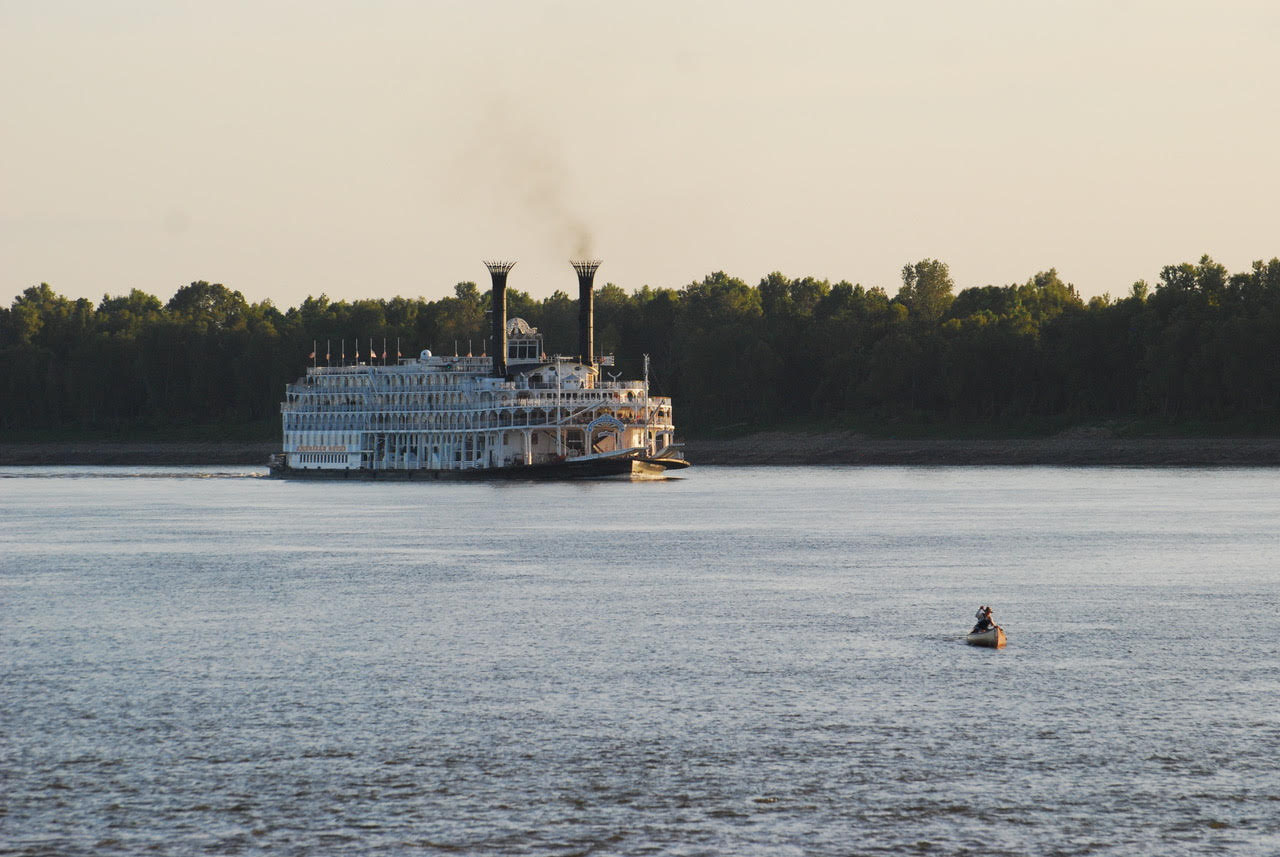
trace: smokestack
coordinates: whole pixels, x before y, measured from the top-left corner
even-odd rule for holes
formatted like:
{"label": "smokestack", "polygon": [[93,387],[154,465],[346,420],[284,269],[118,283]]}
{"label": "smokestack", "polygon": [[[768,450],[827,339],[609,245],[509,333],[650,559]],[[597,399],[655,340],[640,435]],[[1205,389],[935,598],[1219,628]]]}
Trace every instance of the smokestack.
{"label": "smokestack", "polygon": [[507,273],[517,264],[513,261],[484,261],[491,275],[492,285],[492,324],[493,376],[502,378],[506,376],[507,341],[507,319],[506,288]]}
{"label": "smokestack", "polygon": [[579,285],[579,360],[587,366],[593,365],[594,355],[593,280],[596,271],[601,264],[601,260],[579,260],[570,263],[577,273]]}

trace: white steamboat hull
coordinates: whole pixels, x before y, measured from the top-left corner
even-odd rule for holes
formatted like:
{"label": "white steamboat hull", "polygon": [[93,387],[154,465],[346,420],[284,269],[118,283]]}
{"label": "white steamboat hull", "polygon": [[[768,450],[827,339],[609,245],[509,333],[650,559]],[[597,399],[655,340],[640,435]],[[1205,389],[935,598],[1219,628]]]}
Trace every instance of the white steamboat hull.
{"label": "white steamboat hull", "polygon": [[573,459],[536,464],[486,468],[456,469],[312,469],[292,468],[277,462],[272,463],[270,475],[277,478],[323,480],[424,481],[439,480],[559,480],[617,478],[641,480],[664,478],[669,470],[680,469],[690,466],[684,459],[628,457],[597,457]]}

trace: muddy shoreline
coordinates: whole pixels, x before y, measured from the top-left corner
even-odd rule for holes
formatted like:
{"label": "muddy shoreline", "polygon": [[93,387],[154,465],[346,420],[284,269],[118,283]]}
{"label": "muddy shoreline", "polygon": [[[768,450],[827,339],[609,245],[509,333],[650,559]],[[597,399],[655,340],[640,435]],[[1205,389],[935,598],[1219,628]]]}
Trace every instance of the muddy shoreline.
{"label": "muddy shoreline", "polygon": [[1045,465],[1068,466],[1148,466],[1203,467],[1280,466],[1280,438],[1118,438],[1100,434],[1076,433],[1044,438],[996,439],[918,439],[914,440],[871,438],[849,433],[806,434],[762,433],[731,440],[689,441],[685,447],[687,457],[696,464],[789,465],[816,464],[962,466]]}
{"label": "muddy shoreline", "polygon": [[[911,440],[872,438],[850,433],[799,433],[765,432],[727,440],[691,440],[685,443],[685,456],[695,465],[866,465],[985,466],[1012,465],[1223,467],[1257,466],[1280,467],[1280,438],[1117,438],[1085,431],[1044,438],[1020,439],[929,439]],[[164,466],[169,465],[215,465],[264,466],[269,455],[279,449],[275,442],[238,443],[178,442],[75,442],[19,443],[0,442],[0,466],[100,465]]]}
{"label": "muddy shoreline", "polygon": [[44,443],[18,443],[0,442],[0,465],[8,466],[31,465],[122,465],[145,466],[199,465],[265,465],[269,455],[279,450],[279,442],[237,443],[183,442],[59,441]]}

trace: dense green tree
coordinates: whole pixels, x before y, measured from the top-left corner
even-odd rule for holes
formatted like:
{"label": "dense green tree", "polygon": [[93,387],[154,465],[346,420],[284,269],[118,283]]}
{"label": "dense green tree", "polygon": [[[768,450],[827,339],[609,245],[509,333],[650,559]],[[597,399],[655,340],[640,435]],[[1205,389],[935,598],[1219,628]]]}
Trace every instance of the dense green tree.
{"label": "dense green tree", "polygon": [[112,297],[105,294],[97,309],[99,329],[110,334],[136,336],[143,326],[156,322],[164,306],[158,298],[134,288],[127,296]]}
{"label": "dense green tree", "polygon": [[[631,294],[607,282],[596,294],[596,350],[619,357],[615,372],[638,378],[648,353],[654,391],[674,396],[680,425],[696,432],[832,418],[879,422],[1014,425],[1037,420],[1159,419],[1227,423],[1265,432],[1280,428],[1280,258],[1234,273],[1207,257],[1161,268],[1154,288],[1139,280],[1118,300],[1105,295],[1086,302],[1051,268],[1020,283],[961,289],[956,295],[947,265],[931,258],[904,267],[902,288],[892,300],[883,289],[772,272],[753,287],[721,271],[679,289],[645,287]],[[473,282],[458,283],[447,297],[332,301],[322,293],[282,312],[268,301],[253,304],[222,284],[196,281],[178,289],[167,303],[139,289],[93,302],[67,299],[45,283],[27,288],[0,312],[0,429],[109,428],[239,423],[274,426],[283,389],[309,364],[369,355],[414,355],[422,348],[478,354],[490,350],[490,296]],[[511,288],[507,312],[540,327],[549,353],[574,354],[577,348],[577,301],[561,291],[541,300]]]}
{"label": "dense green tree", "polygon": [[903,304],[913,316],[925,323],[934,323],[943,316],[953,299],[953,284],[948,265],[935,259],[926,259],[903,267],[902,274],[902,285],[896,299]]}
{"label": "dense green tree", "polygon": [[232,326],[239,321],[248,305],[240,292],[231,290],[220,284],[213,284],[203,281],[197,281],[178,289],[166,307],[172,317],[200,328],[220,328]]}

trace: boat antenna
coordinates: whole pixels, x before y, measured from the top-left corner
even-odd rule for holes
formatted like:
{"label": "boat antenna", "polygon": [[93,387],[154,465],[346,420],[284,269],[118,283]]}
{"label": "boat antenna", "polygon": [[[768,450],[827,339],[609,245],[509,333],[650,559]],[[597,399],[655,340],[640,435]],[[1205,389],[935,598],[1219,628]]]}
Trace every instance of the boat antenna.
{"label": "boat antenna", "polygon": [[645,421],[644,436],[646,451],[647,453],[652,451],[652,440],[650,427],[651,419],[651,412],[649,400],[649,394],[650,384],[649,380],[650,358],[650,354],[646,353],[643,355],[644,377],[644,405]]}

